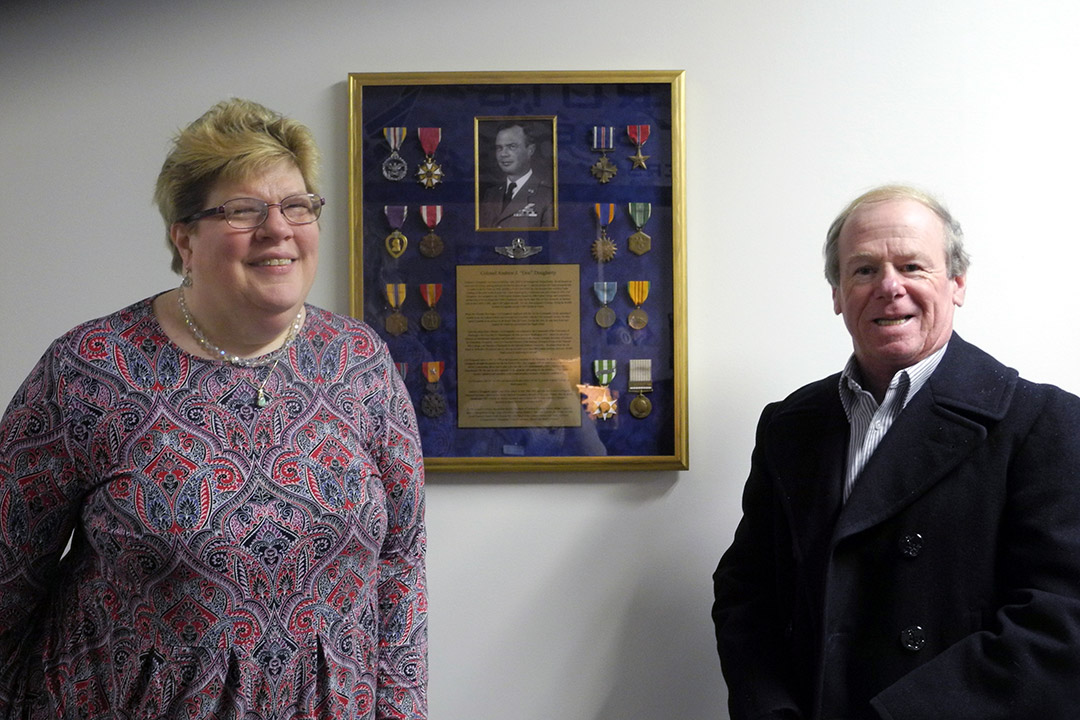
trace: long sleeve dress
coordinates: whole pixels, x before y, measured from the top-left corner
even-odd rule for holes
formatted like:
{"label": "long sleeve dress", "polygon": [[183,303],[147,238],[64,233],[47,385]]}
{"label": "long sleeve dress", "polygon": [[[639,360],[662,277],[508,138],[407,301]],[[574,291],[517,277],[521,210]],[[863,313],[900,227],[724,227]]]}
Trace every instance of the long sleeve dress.
{"label": "long sleeve dress", "polygon": [[[362,719],[426,719],[427,645],[423,463],[414,410],[383,342],[361,321],[309,306],[301,333],[276,364],[250,369],[188,355],[167,339],[147,299],[104,318],[83,324],[54,342],[19,389],[0,423],[0,718]],[[263,408],[254,402],[260,386],[270,400]]]}

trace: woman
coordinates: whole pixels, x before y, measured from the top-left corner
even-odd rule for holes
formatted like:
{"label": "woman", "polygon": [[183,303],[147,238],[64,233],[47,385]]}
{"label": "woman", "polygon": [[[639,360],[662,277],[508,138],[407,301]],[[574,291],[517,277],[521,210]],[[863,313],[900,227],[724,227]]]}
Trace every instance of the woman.
{"label": "woman", "polygon": [[308,128],[252,102],[222,102],[177,135],[154,193],[166,224],[180,287],[82,325],[54,342],[15,396],[0,425],[0,718],[426,718],[426,605],[423,465],[413,408],[383,342],[362,322],[304,304],[316,272],[322,199],[315,193],[316,147]]}

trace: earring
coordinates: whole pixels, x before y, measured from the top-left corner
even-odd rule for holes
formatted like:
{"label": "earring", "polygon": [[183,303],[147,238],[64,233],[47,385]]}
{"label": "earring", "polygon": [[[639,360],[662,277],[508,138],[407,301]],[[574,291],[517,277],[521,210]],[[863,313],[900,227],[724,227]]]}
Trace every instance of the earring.
{"label": "earring", "polygon": [[190,271],[185,271],[181,283],[182,287],[189,288],[194,284],[191,277]]}

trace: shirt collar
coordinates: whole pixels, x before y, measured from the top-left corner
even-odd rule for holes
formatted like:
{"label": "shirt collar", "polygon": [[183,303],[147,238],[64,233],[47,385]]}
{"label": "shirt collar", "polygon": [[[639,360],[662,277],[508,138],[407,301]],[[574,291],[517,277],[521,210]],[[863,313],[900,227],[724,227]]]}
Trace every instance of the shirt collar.
{"label": "shirt collar", "polygon": [[[901,387],[906,383],[907,387],[901,401],[901,410],[905,407],[919,390],[924,386],[942,359],[948,346],[947,342],[941,348],[917,363],[894,374],[889,384],[889,389]],[[839,384],[840,396],[846,412],[850,415],[849,410],[857,395],[868,392],[861,386],[861,375],[856,358],[852,354],[841,374]]]}

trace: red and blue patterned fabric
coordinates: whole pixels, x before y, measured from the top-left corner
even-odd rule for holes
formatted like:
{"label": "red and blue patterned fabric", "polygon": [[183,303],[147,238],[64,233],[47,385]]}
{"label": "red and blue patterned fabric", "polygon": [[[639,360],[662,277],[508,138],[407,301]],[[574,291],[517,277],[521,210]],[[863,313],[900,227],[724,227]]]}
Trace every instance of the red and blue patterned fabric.
{"label": "red and blue patterned fabric", "polygon": [[[361,321],[308,306],[302,332],[276,366],[245,368],[188,355],[168,340],[147,299],[107,317],[81,325],[53,343],[16,394],[0,425],[0,717],[39,718],[316,719],[426,719],[427,647],[423,463],[414,410],[383,342]],[[261,385],[270,399],[264,408],[254,403]]]}

